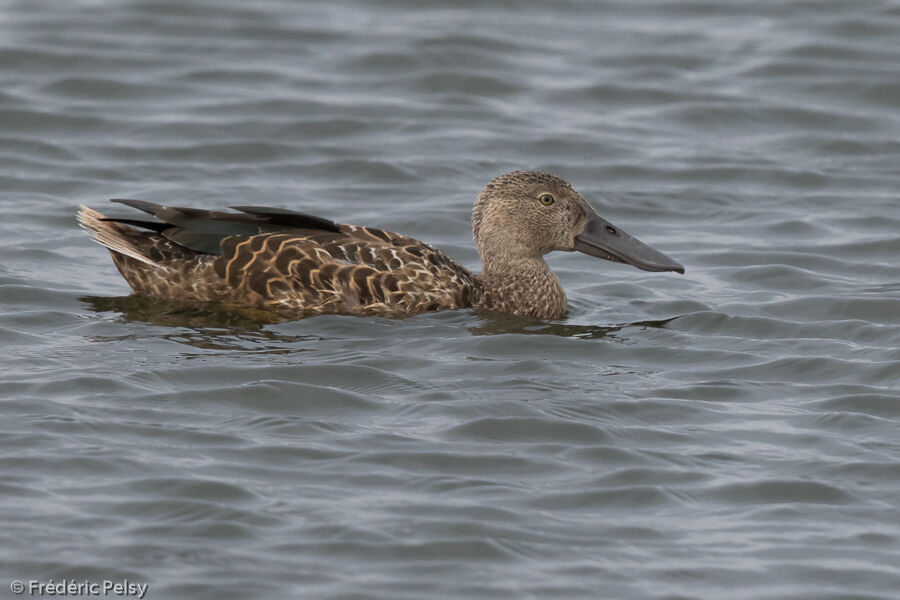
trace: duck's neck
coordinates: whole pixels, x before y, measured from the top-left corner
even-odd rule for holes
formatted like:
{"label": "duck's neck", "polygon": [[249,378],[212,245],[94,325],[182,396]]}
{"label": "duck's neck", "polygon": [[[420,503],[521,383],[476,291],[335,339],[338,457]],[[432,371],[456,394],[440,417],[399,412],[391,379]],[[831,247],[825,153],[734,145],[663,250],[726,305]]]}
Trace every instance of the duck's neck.
{"label": "duck's neck", "polygon": [[558,280],[541,256],[520,257],[513,260],[503,260],[488,256],[483,256],[483,272],[478,276],[485,292],[477,307],[513,314],[519,316],[527,316],[542,319],[558,319],[565,316],[567,309],[567,300],[563,289]]}

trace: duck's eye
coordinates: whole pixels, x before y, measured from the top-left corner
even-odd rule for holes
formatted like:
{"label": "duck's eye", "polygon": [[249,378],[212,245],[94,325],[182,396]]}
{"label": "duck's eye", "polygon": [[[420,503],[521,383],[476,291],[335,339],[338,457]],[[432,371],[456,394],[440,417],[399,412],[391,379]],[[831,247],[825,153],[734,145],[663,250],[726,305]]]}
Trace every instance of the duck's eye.
{"label": "duck's eye", "polygon": [[555,203],[554,197],[550,194],[545,194],[539,195],[539,200],[544,206],[549,206]]}

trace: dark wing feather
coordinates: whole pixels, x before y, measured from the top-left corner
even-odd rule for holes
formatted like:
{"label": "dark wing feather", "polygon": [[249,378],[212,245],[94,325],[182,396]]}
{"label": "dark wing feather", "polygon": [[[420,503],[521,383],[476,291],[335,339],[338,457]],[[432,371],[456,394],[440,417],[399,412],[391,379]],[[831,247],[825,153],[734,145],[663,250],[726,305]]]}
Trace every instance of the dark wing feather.
{"label": "dark wing feather", "polygon": [[113,199],[112,201],[127,205],[152,215],[163,223],[122,219],[109,219],[120,222],[154,230],[166,238],[188,249],[204,254],[223,255],[221,242],[228,237],[248,237],[266,233],[295,232],[299,234],[312,234],[326,232],[333,234],[342,232],[340,227],[330,220],[288,210],[268,207],[234,207],[239,213],[232,213],[174,206],[166,206],[146,201],[127,199]]}
{"label": "dark wing feather", "polygon": [[221,256],[223,253],[222,244],[222,240],[228,237],[238,237],[236,236],[224,236],[218,233],[211,233],[194,231],[192,230],[169,226],[169,227],[160,233],[163,237],[178,245],[200,253]]}
{"label": "dark wing feather", "polygon": [[116,218],[107,218],[105,217],[100,219],[101,221],[114,222],[150,230],[160,233],[171,226],[167,224],[159,222],[142,220],[140,219]]}
{"label": "dark wing feather", "polygon": [[334,232],[340,232],[341,230],[337,224],[330,220],[315,216],[279,208],[246,206],[232,206],[230,208],[258,217],[266,219],[266,222],[275,225],[283,225],[289,227],[295,227],[305,229],[315,229]]}
{"label": "dark wing feather", "polygon": [[154,215],[165,207],[161,205],[147,201],[128,199],[111,199],[110,201],[123,204],[142,211],[149,214]]}

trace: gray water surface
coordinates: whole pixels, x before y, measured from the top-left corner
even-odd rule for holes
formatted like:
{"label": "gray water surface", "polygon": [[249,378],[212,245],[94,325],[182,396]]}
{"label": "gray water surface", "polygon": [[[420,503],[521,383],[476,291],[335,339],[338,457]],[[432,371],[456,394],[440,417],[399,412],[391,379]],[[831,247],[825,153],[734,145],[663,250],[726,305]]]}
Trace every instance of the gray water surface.
{"label": "gray water surface", "polygon": [[[148,598],[336,598],[897,599],[900,580],[900,3],[863,1],[464,2],[15,0],[0,3],[0,577],[0,596],[13,598],[9,581],[124,580],[149,583]],[[401,319],[326,316],[272,324],[220,307],[179,306],[133,297],[105,252],[77,229],[73,216],[80,202],[118,215],[128,212],[105,201],[122,196],[212,209],[241,203],[281,206],[345,222],[384,227],[427,240],[477,270],[468,217],[475,195],[491,177],[516,168],[539,168],[567,177],[605,218],[685,264],[687,275],[648,273],[581,255],[561,254],[548,258],[569,295],[570,315],[562,322],[535,322],[456,311]]]}

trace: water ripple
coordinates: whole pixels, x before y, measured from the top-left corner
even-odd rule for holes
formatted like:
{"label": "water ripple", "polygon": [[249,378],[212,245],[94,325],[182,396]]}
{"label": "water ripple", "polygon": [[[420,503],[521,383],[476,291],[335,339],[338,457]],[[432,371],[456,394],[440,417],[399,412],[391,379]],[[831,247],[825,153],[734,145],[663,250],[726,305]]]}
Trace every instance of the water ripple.
{"label": "water ripple", "polygon": [[[230,0],[39,3],[14,0],[0,17],[0,124],[0,250],[0,439],[4,444],[2,560],[12,578],[147,581],[154,597],[463,598],[623,598],[894,598],[900,586],[897,525],[900,311],[898,180],[898,6],[881,0],[772,3],[660,0],[644,3],[567,1],[548,6],[498,1],[427,5],[409,0],[247,3]],[[282,206],[408,233],[444,248],[468,266],[478,266],[468,221],[472,200],[488,178],[515,168],[540,168],[565,175],[608,219],[685,263],[687,275],[657,274],[561,252],[548,259],[569,294],[570,316],[561,322],[535,322],[457,311],[399,319],[326,316],[297,320],[273,312],[133,297],[108,258],[74,226],[74,208],[122,196],[211,208],[237,204]]]}

